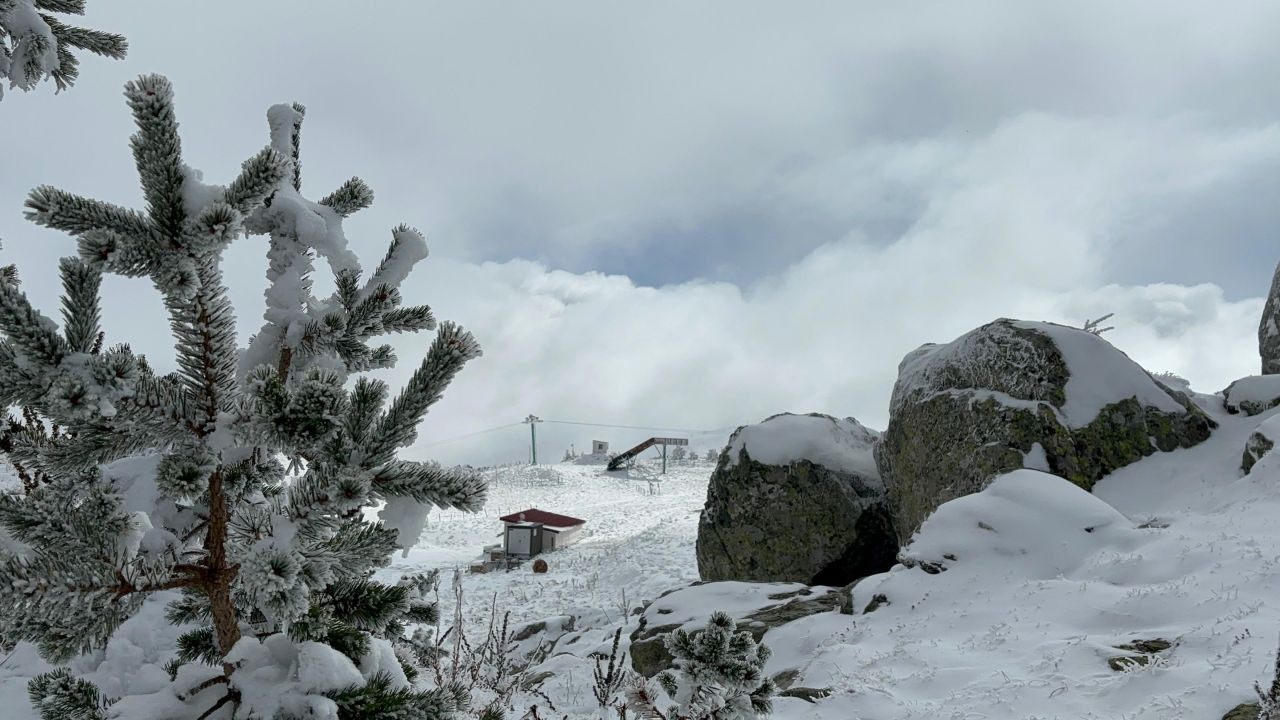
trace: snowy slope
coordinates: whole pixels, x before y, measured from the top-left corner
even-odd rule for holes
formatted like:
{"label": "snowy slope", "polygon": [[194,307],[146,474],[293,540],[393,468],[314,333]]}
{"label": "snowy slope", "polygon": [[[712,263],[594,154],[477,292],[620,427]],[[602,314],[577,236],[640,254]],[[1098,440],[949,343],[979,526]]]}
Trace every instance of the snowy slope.
{"label": "snowy slope", "polygon": [[[1280,462],[1261,462],[1248,477],[1238,469],[1247,435],[1280,409],[1252,417],[1224,413],[1220,397],[1195,397],[1221,425],[1212,438],[1196,448],[1155,455],[1103,479],[1091,496],[1058,479],[1026,470],[1007,477],[982,493],[949,503],[928,521],[907,554],[948,568],[937,575],[902,566],[863,581],[854,590],[854,607],[861,610],[875,593],[891,600],[869,614],[822,613],[769,631],[764,638],[776,651],[766,670],[800,669],[799,686],[832,688],[834,694],[813,704],[792,697],[778,700],[774,715],[781,720],[908,720],[912,718],[1150,720],[1216,720],[1237,703],[1250,700],[1252,682],[1269,676],[1280,618]],[[528,569],[463,576],[465,629],[478,637],[493,602],[518,621],[573,614],[583,641],[545,664],[558,673],[542,688],[572,718],[594,717],[588,652],[601,648],[623,616],[622,591],[631,607],[696,580],[693,543],[711,464],[675,465],[660,484],[651,465],[619,477],[592,466],[561,465],[494,469],[490,501],[481,514],[434,513],[421,543],[383,574],[468,564],[484,545],[498,541],[500,515],[534,506],[588,519],[587,533],[579,545],[547,555],[550,572],[537,576]],[[143,677],[166,658],[173,633],[138,622],[100,664],[96,657],[77,662],[79,668],[129,669]],[[0,702],[6,708],[25,707],[25,679],[44,667],[26,647],[0,664]],[[1115,646],[1155,638],[1173,643],[1146,666],[1117,673],[1107,660],[1132,654]],[[713,607],[687,607],[680,617],[709,613]],[[718,597],[716,588],[689,597]],[[29,712],[2,716],[28,720]]]}
{"label": "snowy slope", "polygon": [[[501,516],[534,507],[588,520],[579,543],[543,556],[550,566],[546,574],[533,574],[528,565],[509,572],[462,575],[468,636],[484,628],[496,593],[500,609],[510,610],[512,624],[563,614],[598,615],[618,620],[624,591],[629,605],[698,580],[694,548],[699,514],[704,503],[711,463],[670,464],[666,477],[647,462],[630,471],[607,473],[602,467],[567,464],[534,467],[518,466],[491,471],[489,499],[482,513],[434,512],[420,543],[406,558],[395,557],[391,566],[380,572],[381,580],[394,579],[405,573],[440,568],[466,567],[479,557],[484,546],[501,542]],[[450,579],[445,576],[441,591],[449,589]]]}
{"label": "snowy slope", "polygon": [[[1225,414],[1220,397],[1198,396],[1197,401],[1222,425],[1211,440],[1195,448],[1156,455],[1106,478],[1092,496],[1057,478],[1030,471],[1014,473],[981,494],[948,503],[928,522],[907,553],[948,567],[940,575],[901,566],[857,585],[854,608],[864,608],[875,593],[891,600],[868,615],[816,615],[768,632],[763,639],[777,651],[766,670],[801,669],[798,686],[832,688],[833,695],[814,704],[787,697],[776,702],[775,718],[894,720],[917,718],[1207,719],[1216,720],[1238,703],[1252,699],[1252,682],[1270,677],[1280,619],[1280,527],[1280,472],[1266,462],[1245,479],[1239,469],[1241,451],[1251,430],[1280,410],[1253,418]],[[1136,654],[1117,647],[1139,640],[1167,640],[1173,647],[1124,672],[1113,670],[1108,661]],[[550,681],[545,687],[563,711],[590,718],[590,698],[574,697],[574,682]],[[550,664],[569,677],[589,677],[591,661],[559,658]],[[581,652],[599,649],[609,630],[602,627]],[[681,618],[711,609],[685,608]]]}

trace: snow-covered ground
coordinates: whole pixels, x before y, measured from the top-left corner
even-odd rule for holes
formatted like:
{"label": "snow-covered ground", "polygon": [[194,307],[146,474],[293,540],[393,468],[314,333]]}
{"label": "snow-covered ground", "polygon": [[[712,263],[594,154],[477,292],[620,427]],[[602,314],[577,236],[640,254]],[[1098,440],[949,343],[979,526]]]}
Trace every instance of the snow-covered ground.
{"label": "snow-covered ground", "polygon": [[[464,612],[469,638],[486,626],[496,594],[499,612],[511,611],[510,626],[555,615],[596,616],[618,620],[625,596],[630,607],[671,588],[684,586],[698,579],[694,549],[699,513],[704,503],[712,463],[669,464],[666,476],[660,474],[660,467],[646,461],[633,470],[608,473],[603,466],[566,464],[504,467],[491,470],[488,501],[482,512],[434,511],[419,544],[379,573],[382,580],[393,580],[406,573],[441,568],[441,607],[446,616],[450,611],[451,568],[463,570]],[[548,572],[536,575],[527,564],[508,572],[466,573],[467,566],[481,557],[482,547],[501,542],[501,516],[535,507],[588,521],[578,544],[541,556],[548,562]]]}
{"label": "snow-covered ground", "polygon": [[[1280,457],[1266,458],[1246,477],[1239,470],[1242,448],[1253,429],[1280,410],[1254,417],[1224,413],[1220,396],[1198,396],[1197,401],[1221,424],[1210,440],[1195,448],[1155,455],[1105,478],[1091,495],[1060,479],[1027,471],[982,493],[947,504],[926,526],[909,552],[919,556],[955,554],[940,575],[904,567],[864,580],[854,591],[855,616],[824,612],[768,632],[763,639],[776,651],[766,671],[802,670],[797,686],[832,688],[833,695],[814,704],[793,697],[778,700],[774,716],[781,719],[906,720],[911,718],[1140,720],[1217,720],[1236,704],[1252,700],[1252,682],[1270,679],[1280,625]],[[567,612],[574,603],[617,611],[599,580],[577,601],[573,583],[585,588],[584,578],[680,576],[691,580],[696,507],[709,466],[688,477],[689,514],[662,534],[619,546],[626,570],[587,560],[577,577],[559,581],[568,601],[539,607],[549,615]],[[570,683],[553,679],[543,686],[562,712],[592,718],[591,697],[580,692],[594,661],[562,657],[548,664],[575,677]],[[1113,670],[1108,660],[1132,654],[1116,647],[1138,640],[1166,640],[1173,647],[1124,672]],[[466,581],[493,592],[546,585],[525,570]],[[631,604],[684,583],[664,580],[633,585]],[[594,623],[580,656],[602,648],[614,625]],[[865,615],[860,612],[875,593],[888,594],[891,603]],[[627,551],[655,543],[666,549],[660,554]],[[590,475],[564,475],[564,482],[592,482]],[[716,608],[691,608],[704,615]]]}
{"label": "snow-covered ground", "polygon": [[[855,720],[963,719],[1218,720],[1227,709],[1250,699],[1252,682],[1269,678],[1280,624],[1280,458],[1264,457],[1247,477],[1238,468],[1248,434],[1280,409],[1253,417],[1225,414],[1218,396],[1198,396],[1197,401],[1221,424],[1210,440],[1195,448],[1156,455],[1104,478],[1090,495],[1059,479],[1027,472],[1004,479],[985,492],[949,503],[930,519],[907,553],[948,566],[940,575],[902,566],[863,581],[854,591],[855,616],[824,612],[769,631],[763,640],[776,650],[766,670],[800,669],[799,686],[832,688],[832,695],[813,704],[793,697],[778,700],[774,715],[781,720]],[[508,572],[462,575],[467,635],[478,638],[494,603],[513,623],[571,614],[587,629],[582,649],[549,662],[566,673],[542,685],[563,714],[593,718],[588,651],[600,647],[615,627],[634,628],[635,617],[624,617],[623,591],[630,608],[697,579],[693,545],[711,464],[673,465],[664,478],[649,464],[622,476],[586,464],[495,468],[488,503],[480,514],[434,513],[420,543],[382,572],[383,576],[444,567],[441,600],[449,616],[449,568],[465,568],[498,539],[501,515],[533,507],[587,519],[586,533],[578,545],[546,555],[550,571],[535,575],[527,565]],[[122,629],[102,677],[133,671],[144,686],[170,650],[174,632],[145,618]],[[45,668],[28,648],[0,662],[0,717],[26,720],[25,679]],[[1168,640],[1173,646],[1146,665],[1119,673],[1107,664],[1127,641]],[[891,600],[868,615],[861,613],[873,593]],[[96,658],[76,662],[84,673],[100,667]],[[717,608],[687,608],[691,617]],[[717,596],[710,588],[687,597]]]}

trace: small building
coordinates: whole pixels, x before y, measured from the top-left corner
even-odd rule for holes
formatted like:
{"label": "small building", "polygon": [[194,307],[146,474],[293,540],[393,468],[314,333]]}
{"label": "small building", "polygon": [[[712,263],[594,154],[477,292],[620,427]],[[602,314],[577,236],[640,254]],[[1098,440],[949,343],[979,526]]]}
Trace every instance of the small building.
{"label": "small building", "polygon": [[525,558],[569,546],[578,540],[585,524],[584,520],[536,509],[530,509],[501,517],[500,520],[505,523],[503,550],[508,557]]}
{"label": "small building", "polygon": [[593,440],[592,443],[592,454],[597,455],[607,455],[608,453],[609,444],[607,441]]}

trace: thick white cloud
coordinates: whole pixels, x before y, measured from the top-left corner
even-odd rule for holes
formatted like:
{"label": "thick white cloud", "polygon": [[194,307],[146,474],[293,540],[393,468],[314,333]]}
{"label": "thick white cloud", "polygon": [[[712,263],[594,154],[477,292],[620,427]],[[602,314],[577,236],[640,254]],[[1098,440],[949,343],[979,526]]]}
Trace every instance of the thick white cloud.
{"label": "thick white cloud", "polygon": [[[1131,207],[1172,202],[1222,180],[1255,157],[1277,153],[1280,136],[1273,128],[1228,135],[1180,125],[1117,126],[1034,115],[1011,120],[979,140],[877,149],[855,163],[863,179],[908,174],[929,202],[915,224],[889,245],[872,245],[854,235],[824,245],[800,261],[750,286],[702,282],[639,288],[623,277],[553,271],[532,262],[476,265],[444,260],[427,272],[429,293],[444,315],[461,319],[483,339],[489,354],[463,377],[446,401],[466,408],[469,430],[512,421],[531,411],[547,417],[713,429],[757,420],[774,412],[820,410],[883,426],[897,363],[904,353],[926,341],[946,341],[993,317],[1008,316],[1072,323],[1114,311],[1112,341],[1153,371],[1176,371],[1210,392],[1255,369],[1259,300],[1226,301],[1219,286],[1162,284],[1128,287],[1097,282],[1112,242],[1134,221]],[[506,456],[519,455],[523,435],[517,429],[500,435]],[[552,435],[549,444],[586,441],[589,429]],[[461,426],[434,418],[425,429],[440,438]],[[443,448],[448,457],[464,458],[483,443]],[[834,176],[817,185],[838,187]]]}
{"label": "thick white cloud", "polygon": [[[389,227],[404,220],[424,228],[437,252],[406,293],[474,329],[486,348],[423,425],[423,442],[516,421],[529,412],[556,419],[720,429],[784,410],[850,414],[881,428],[899,357],[924,341],[944,341],[999,315],[1072,322],[1115,311],[1113,342],[1152,370],[1173,370],[1210,391],[1255,368],[1254,331],[1280,221],[1264,179],[1280,176],[1280,97],[1271,91],[1280,48],[1271,35],[1280,7],[1259,1],[1214,14],[1191,2],[1034,4],[939,5],[928,11],[879,3],[654,3],[627,8],[596,3],[380,3],[377,19],[353,30],[350,2],[228,3],[183,6],[177,31],[171,2],[91,3],[91,22],[130,35],[132,56],[125,63],[88,62],[80,86],[62,96],[11,94],[0,107],[8,139],[0,175],[0,234],[38,303],[51,310],[56,304],[55,260],[73,247],[65,238],[22,224],[18,209],[26,189],[43,182],[139,207],[126,138],[131,130],[118,88],[138,72],[161,71],[175,79],[188,159],[218,182],[265,142],[265,107],[296,98],[310,106],[304,135],[306,186],[316,196],[358,172],[378,191],[378,203],[349,222],[350,234],[367,261],[381,254]],[[166,354],[164,313],[144,282],[111,280],[106,286],[107,330],[156,357]],[[255,328],[262,287],[261,243],[238,244],[227,264],[246,334]],[[416,452],[458,461],[520,460],[524,427]],[[601,435],[622,442],[643,433],[543,426],[544,455]],[[421,339],[399,342],[402,380],[426,346]]]}

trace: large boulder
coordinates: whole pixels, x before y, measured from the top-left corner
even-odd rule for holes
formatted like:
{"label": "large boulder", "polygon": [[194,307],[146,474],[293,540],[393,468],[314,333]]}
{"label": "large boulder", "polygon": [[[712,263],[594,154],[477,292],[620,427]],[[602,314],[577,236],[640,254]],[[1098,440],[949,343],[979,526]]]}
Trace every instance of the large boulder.
{"label": "large boulder", "polygon": [[1152,453],[1190,447],[1208,438],[1215,423],[1180,392],[1162,384],[1099,335],[1061,325],[1001,319],[967,333],[949,344],[928,344],[907,355],[900,366],[891,401],[889,426],[876,448],[876,460],[887,490],[899,540],[905,543],[923,520],[943,502],[979,491],[995,475],[1023,467],[1042,470],[1068,479],[1086,490],[1106,474]]}
{"label": "large boulder", "polygon": [[798,582],[816,585],[843,585],[865,576],[886,570],[894,564],[898,546],[872,450],[879,434],[848,418],[841,420],[821,414],[799,415],[784,413],[734,431],[711,477],[705,506],[700,519],[696,550],[700,578],[706,581]]}

